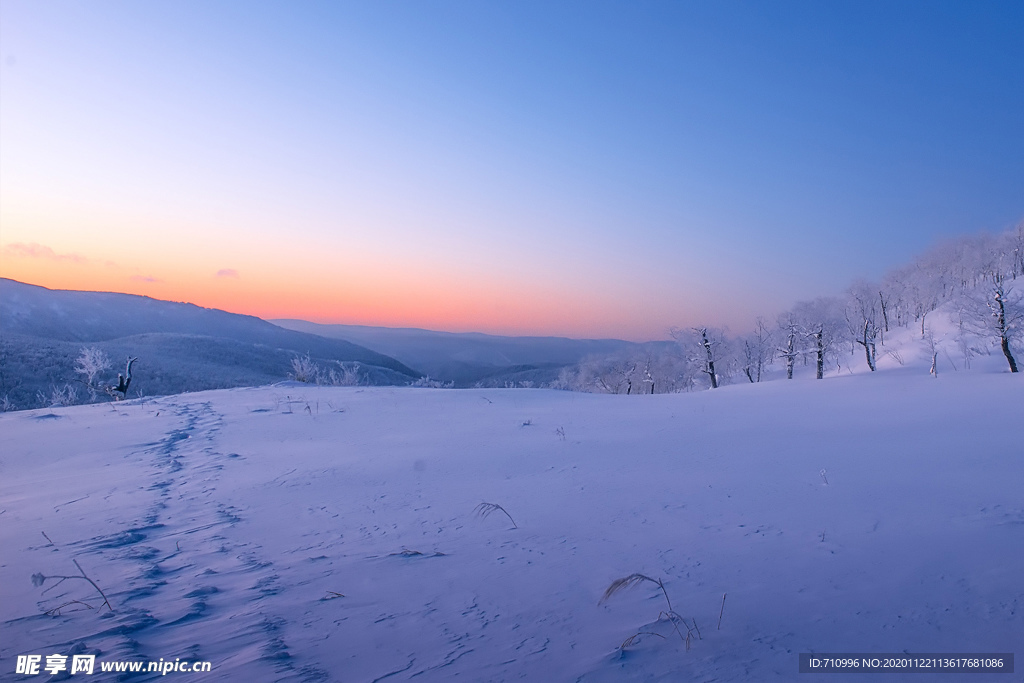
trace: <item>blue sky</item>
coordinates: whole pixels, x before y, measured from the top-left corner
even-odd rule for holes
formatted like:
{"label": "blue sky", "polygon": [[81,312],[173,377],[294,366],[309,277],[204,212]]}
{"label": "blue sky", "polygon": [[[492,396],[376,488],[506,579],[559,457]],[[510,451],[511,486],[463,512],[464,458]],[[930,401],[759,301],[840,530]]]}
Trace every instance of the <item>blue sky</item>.
{"label": "blue sky", "polygon": [[1024,3],[500,3],[412,2],[350,3],[4,3],[0,6],[0,274],[48,286],[128,291],[272,317],[512,333],[663,338],[668,327],[706,322],[744,330],[758,313],[771,315],[800,299],[839,291],[857,277],[877,277],[946,235],[1008,228],[1024,218]]}

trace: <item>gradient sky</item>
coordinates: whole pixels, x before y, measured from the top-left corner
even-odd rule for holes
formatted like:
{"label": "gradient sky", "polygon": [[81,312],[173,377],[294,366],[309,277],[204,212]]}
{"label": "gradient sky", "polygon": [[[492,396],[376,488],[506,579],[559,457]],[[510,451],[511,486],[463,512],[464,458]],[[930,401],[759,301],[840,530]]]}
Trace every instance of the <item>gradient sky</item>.
{"label": "gradient sky", "polygon": [[1024,3],[1015,2],[304,2],[47,2],[2,0],[0,15],[0,275],[50,287],[131,292],[267,317],[497,333],[659,339],[674,325],[709,323],[745,330],[757,314],[773,315],[799,299],[838,292],[858,277],[877,277],[945,236],[1012,227],[1024,216]]}

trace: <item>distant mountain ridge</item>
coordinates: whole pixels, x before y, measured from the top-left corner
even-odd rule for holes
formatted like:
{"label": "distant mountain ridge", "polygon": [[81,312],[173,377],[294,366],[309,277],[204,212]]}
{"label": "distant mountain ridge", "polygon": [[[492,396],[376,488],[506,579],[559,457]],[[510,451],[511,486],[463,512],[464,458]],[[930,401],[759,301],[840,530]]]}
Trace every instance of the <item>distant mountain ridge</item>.
{"label": "distant mountain ridge", "polygon": [[88,393],[73,365],[84,347],[97,346],[113,363],[99,381],[113,385],[128,356],[138,356],[132,387],[133,395],[154,395],[267,384],[290,378],[293,358],[307,355],[324,373],[357,364],[360,384],[407,385],[424,375],[457,387],[543,386],[557,378],[562,369],[592,355],[614,354],[641,345],[621,340],[581,340],[558,337],[516,337],[471,333],[451,333],[418,329],[319,324],[298,320],[266,321],[256,317],[131,294],[50,289],[0,277],[0,400],[9,399],[17,409],[43,406],[54,388],[70,385],[77,388],[80,401]]}
{"label": "distant mountain ridge", "polygon": [[635,343],[616,339],[583,340],[560,337],[518,337],[491,335],[480,333],[451,333],[412,328],[393,328],[337,324],[319,324],[301,320],[275,319],[269,321],[284,328],[348,341],[371,348],[418,369],[433,378],[460,386],[471,386],[477,383],[500,386],[504,383],[530,381],[536,384],[553,380],[561,368],[578,363],[584,357],[596,354],[610,354],[641,346]]}
{"label": "distant mountain ridge", "polygon": [[37,392],[46,393],[53,385],[76,381],[73,362],[84,346],[98,346],[114,361],[109,380],[114,380],[127,355],[140,356],[133,387],[150,395],[263,384],[287,379],[294,356],[306,354],[326,369],[339,362],[360,363],[363,380],[373,384],[408,384],[422,374],[391,357],[353,343],[281,328],[256,317],[127,294],[49,289],[0,277],[0,396],[6,395],[20,408],[37,407]]}
{"label": "distant mountain ridge", "polygon": [[262,344],[268,346],[304,352],[317,356],[343,355],[338,360],[358,361],[389,368],[413,376],[420,374],[386,355],[352,343],[285,329],[253,316],[200,307],[193,304],[165,301],[137,295],[69,290],[53,290],[0,277],[0,332],[68,341],[99,342],[135,335],[161,333],[201,335]]}

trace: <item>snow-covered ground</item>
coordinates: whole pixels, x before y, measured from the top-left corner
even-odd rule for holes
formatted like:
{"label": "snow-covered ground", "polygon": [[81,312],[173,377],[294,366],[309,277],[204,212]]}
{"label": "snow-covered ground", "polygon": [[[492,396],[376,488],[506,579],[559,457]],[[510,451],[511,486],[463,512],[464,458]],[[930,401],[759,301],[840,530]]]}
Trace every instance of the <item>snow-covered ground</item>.
{"label": "snow-covered ground", "polygon": [[[951,372],[932,378],[924,367],[896,367],[885,372],[734,386],[699,393],[634,397],[533,390],[452,390],[284,386],[204,392],[152,400],[0,414],[0,679],[32,680],[13,674],[17,654],[94,653],[100,660],[182,658],[213,661],[213,673],[172,675],[223,681],[741,681],[796,680],[799,652],[1023,652],[1024,607],[1024,381],[1005,372]],[[663,581],[676,612],[701,631],[688,650],[659,613],[667,607],[658,586],[645,582],[598,603],[612,581],[638,571]],[[33,585],[32,575],[75,575],[74,558],[109,597],[112,613],[84,579]],[[502,505],[518,528],[500,510],[481,518],[473,510],[482,502]],[[971,675],[970,681],[1009,680],[1005,675]],[[829,675],[829,681],[864,680],[862,675]],[[623,650],[619,644],[638,631],[644,634]]]}

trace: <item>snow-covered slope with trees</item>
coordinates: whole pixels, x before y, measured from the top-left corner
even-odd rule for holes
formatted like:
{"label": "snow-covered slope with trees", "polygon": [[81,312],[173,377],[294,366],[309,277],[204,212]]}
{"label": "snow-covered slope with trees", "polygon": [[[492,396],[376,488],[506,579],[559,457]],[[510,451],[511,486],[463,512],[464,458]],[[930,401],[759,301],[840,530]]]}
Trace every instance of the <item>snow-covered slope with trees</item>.
{"label": "snow-covered slope with trees", "polygon": [[671,330],[675,344],[651,343],[587,357],[574,367],[564,369],[552,386],[589,392],[638,394],[669,393],[719,387],[730,382],[756,383],[781,376],[791,379],[808,370],[819,380],[827,376],[875,370],[890,364],[904,365],[906,355],[917,357],[925,348],[931,370],[970,368],[974,359],[998,356],[1002,367],[1016,373],[1024,357],[1024,223],[1005,233],[972,235],[941,243],[904,267],[893,269],[878,282],[858,281],[841,294],[802,301],[773,317],[757,317],[749,333],[734,335],[723,329],[701,324]]}
{"label": "snow-covered slope with trees", "polygon": [[[1024,451],[1024,383],[1006,370],[928,373],[928,364],[916,361],[872,372],[723,387],[719,390],[633,398],[544,390],[462,390],[318,387],[295,384],[0,414],[0,667],[3,679],[13,678],[16,654],[93,653],[101,660],[203,659],[214,664],[202,680],[389,681],[566,681],[795,680],[800,652],[1013,652],[1024,639]],[[681,633],[664,616],[666,597],[648,581],[600,600],[613,581],[638,572],[664,582]],[[110,598],[111,611],[87,581],[42,578],[78,574],[74,561]],[[1006,680],[1004,675],[971,675],[971,680]]]}

